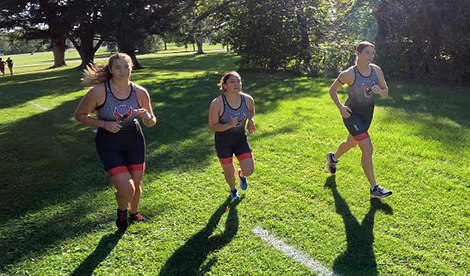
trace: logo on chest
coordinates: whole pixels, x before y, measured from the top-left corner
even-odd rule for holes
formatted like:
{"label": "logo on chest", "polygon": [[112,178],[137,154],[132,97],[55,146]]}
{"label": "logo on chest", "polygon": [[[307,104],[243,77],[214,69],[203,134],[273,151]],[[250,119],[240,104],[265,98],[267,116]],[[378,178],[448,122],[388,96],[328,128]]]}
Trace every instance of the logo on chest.
{"label": "logo on chest", "polygon": [[364,81],[362,84],[362,89],[365,98],[369,98],[373,95],[372,88],[375,84],[373,81]]}
{"label": "logo on chest", "polygon": [[114,108],[114,110],[113,114],[116,119],[117,122],[123,122],[132,115],[132,106],[124,105],[118,105],[118,106]]}

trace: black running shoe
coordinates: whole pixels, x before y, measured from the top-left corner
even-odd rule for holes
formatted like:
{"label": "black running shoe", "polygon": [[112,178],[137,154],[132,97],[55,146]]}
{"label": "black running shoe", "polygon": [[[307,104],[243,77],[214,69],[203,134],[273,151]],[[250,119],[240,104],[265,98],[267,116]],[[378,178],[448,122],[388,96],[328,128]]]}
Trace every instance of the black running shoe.
{"label": "black running shoe", "polygon": [[131,223],[136,222],[142,222],[146,223],[150,220],[144,217],[139,213],[138,212],[134,214],[130,214],[130,217]]}
{"label": "black running shoe", "polygon": [[335,160],[333,158],[334,154],[333,152],[329,152],[327,155],[328,165],[328,169],[331,174],[335,174],[336,172],[336,167],[338,163],[338,160],[334,161]]}
{"label": "black running shoe", "polygon": [[125,231],[126,230],[128,226],[127,209],[123,211],[117,209],[117,214],[116,225],[121,231]]}
{"label": "black running shoe", "polygon": [[378,185],[377,185],[373,188],[375,189],[370,190],[370,197],[373,198],[384,198],[389,196],[392,195],[392,191],[387,190],[384,188]]}

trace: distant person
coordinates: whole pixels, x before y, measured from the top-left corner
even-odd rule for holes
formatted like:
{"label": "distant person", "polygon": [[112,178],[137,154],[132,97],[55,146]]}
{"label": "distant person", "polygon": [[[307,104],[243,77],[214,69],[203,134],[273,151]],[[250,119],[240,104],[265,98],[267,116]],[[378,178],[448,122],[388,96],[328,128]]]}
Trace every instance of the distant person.
{"label": "distant person", "polygon": [[[249,134],[253,134],[256,130],[253,119],[255,115],[255,106],[253,98],[249,95],[242,92],[242,84],[240,75],[237,72],[233,71],[225,74],[221,79],[219,85],[223,93],[212,101],[209,112],[209,128],[215,132],[215,148],[224,172],[225,178],[230,188],[230,198],[238,200],[240,199],[236,186],[235,178],[238,178],[240,188],[245,191],[248,187],[248,182],[247,177],[251,175],[254,171],[254,161],[251,148],[247,139],[245,128],[248,129]],[[236,173],[233,162],[233,154],[237,157],[240,167]]]}
{"label": "distant person", "polygon": [[2,73],[3,78],[5,75],[5,61],[2,60],[2,58],[0,58],[0,73]]}
{"label": "distant person", "polygon": [[[343,121],[349,133],[347,139],[340,144],[338,149],[335,153],[331,152],[327,154],[329,172],[334,174],[340,157],[358,144],[362,152],[362,159],[361,161],[364,172],[370,184],[370,198],[383,198],[391,195],[393,193],[378,185],[375,178],[372,159],[373,147],[368,131],[370,125],[373,117],[375,103],[374,98],[377,94],[383,97],[388,97],[388,87],[382,71],[380,67],[372,63],[376,53],[374,44],[367,42],[362,42],[357,46],[356,53],[356,64],[348,69],[340,73],[338,77],[332,85],[329,92],[331,97],[343,118]],[[337,92],[344,84],[348,84],[348,92],[349,96],[344,105],[340,102]]]}
{"label": "distant person", "polygon": [[[126,54],[118,53],[111,56],[107,64],[100,66],[93,65],[85,70],[83,82],[86,87],[95,86],[83,97],[76,110],[74,116],[79,122],[98,128],[95,140],[96,149],[109,179],[117,190],[116,199],[118,203],[116,225],[120,230],[125,231],[128,226],[128,220],[138,222],[145,222],[149,221],[138,212],[139,203],[142,192],[141,183],[145,168],[145,153],[146,145],[142,129],[137,119],[140,118],[146,127],[152,127],[156,124],[157,120],[153,113],[149,94],[146,89],[130,81],[133,65],[130,57]],[[96,111],[97,120],[89,115]],[[130,213],[128,218],[128,208]]]}
{"label": "distant person", "polygon": [[11,75],[13,75],[13,60],[8,57],[6,61],[8,67]]}

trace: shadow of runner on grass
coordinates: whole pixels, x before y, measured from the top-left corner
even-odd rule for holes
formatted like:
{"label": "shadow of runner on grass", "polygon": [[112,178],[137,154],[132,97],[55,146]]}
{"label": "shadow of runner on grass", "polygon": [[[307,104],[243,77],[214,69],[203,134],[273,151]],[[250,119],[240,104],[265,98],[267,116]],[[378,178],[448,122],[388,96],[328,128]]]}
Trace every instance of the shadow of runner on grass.
{"label": "shadow of runner on grass", "polygon": [[387,204],[380,201],[380,199],[370,199],[370,208],[368,212],[365,216],[361,225],[358,221],[352,214],[347,203],[340,195],[336,187],[335,174],[326,179],[325,187],[331,188],[335,202],[336,212],[341,215],[345,226],[347,241],[347,248],[334,262],[333,271],[341,275],[378,275],[376,260],[373,249],[374,236],[373,229],[374,225],[375,213],[380,210],[389,215],[393,215],[393,209]]}
{"label": "shadow of runner on grass", "polygon": [[109,255],[118,243],[123,236],[123,232],[117,229],[114,233],[108,234],[102,237],[99,243],[95,249],[75,270],[71,275],[73,276],[84,275],[92,275],[97,266]]}
{"label": "shadow of runner on grass", "polygon": [[[209,220],[205,228],[200,231],[192,237],[170,257],[161,270],[159,275],[203,275],[210,271],[211,267],[218,261],[214,258],[208,261],[208,263],[202,266],[210,253],[221,249],[228,244],[229,244],[238,231],[239,222],[236,207],[241,202],[237,200],[230,203],[231,199],[229,197],[214,213]],[[211,236],[216,228],[227,207],[229,210],[225,230],[222,234]]]}

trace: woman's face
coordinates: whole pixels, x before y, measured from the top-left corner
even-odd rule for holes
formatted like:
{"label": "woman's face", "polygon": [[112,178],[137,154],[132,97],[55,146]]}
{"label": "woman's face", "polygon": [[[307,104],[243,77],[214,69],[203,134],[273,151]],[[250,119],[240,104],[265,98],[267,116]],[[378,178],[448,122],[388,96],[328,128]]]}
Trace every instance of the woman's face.
{"label": "woman's face", "polygon": [[356,52],[356,54],[358,58],[358,62],[368,63],[368,64],[372,62],[375,56],[376,52],[375,53],[375,48],[371,46],[367,46],[361,51],[363,52]]}
{"label": "woman's face", "polygon": [[235,93],[237,93],[241,91],[242,89],[242,83],[239,77],[234,75],[231,75],[227,80],[225,84],[223,84],[224,89],[229,93],[237,92]]}
{"label": "woman's face", "polygon": [[113,76],[114,79],[119,79],[123,80],[125,79],[129,79],[131,74],[132,69],[130,65],[125,59],[120,58],[116,59],[112,62],[112,65],[109,70]]}

